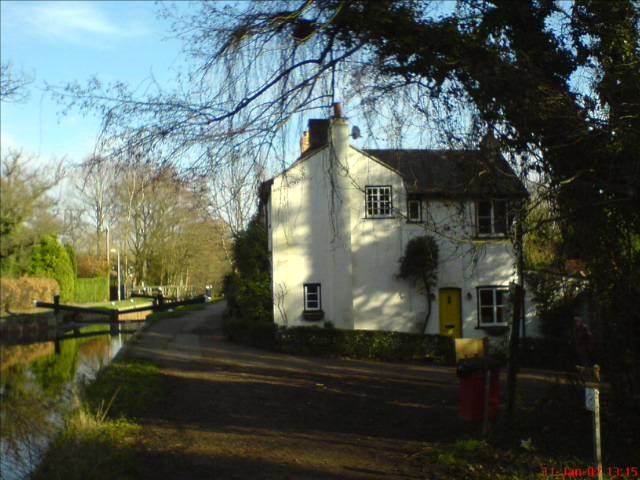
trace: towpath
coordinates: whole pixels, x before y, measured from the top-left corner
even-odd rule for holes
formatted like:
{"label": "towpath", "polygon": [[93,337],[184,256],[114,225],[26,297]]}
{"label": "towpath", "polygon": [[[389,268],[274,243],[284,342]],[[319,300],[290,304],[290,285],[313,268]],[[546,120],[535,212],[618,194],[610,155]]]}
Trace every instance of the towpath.
{"label": "towpath", "polygon": [[292,356],[251,349],[224,341],[221,331],[221,316],[225,305],[222,301],[202,311],[159,322],[146,331],[129,351],[128,358],[146,359],[159,366],[168,383],[168,394],[153,404],[141,420],[144,430],[141,448],[140,468],[143,478],[228,479],[383,479],[425,478],[424,465],[420,457],[436,442],[448,442],[477,431],[477,427],[464,424],[457,416],[459,385],[453,368]]}

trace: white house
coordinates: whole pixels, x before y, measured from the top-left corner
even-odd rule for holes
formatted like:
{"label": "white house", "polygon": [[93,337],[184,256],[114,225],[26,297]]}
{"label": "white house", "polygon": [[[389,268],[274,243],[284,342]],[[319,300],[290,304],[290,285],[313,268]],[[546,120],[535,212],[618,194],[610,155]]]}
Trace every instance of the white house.
{"label": "white house", "polygon": [[[440,333],[458,337],[478,338],[506,330],[509,313],[509,286],[516,278],[516,258],[510,233],[512,220],[509,205],[527,198],[527,191],[502,156],[487,149],[458,151],[410,150],[361,150],[351,145],[349,124],[338,114],[329,120],[310,120],[301,155],[290,167],[263,184],[261,191],[261,210],[266,220],[272,266],[274,317],[277,324],[288,326],[312,325],[317,322],[330,321],[338,328],[416,332],[422,329],[427,307],[426,295],[408,282],[397,278],[398,262],[410,238],[427,234],[435,238],[439,246],[439,261],[437,285],[432,296],[432,311],[426,333]],[[531,302],[525,296],[525,335],[536,334]]]}

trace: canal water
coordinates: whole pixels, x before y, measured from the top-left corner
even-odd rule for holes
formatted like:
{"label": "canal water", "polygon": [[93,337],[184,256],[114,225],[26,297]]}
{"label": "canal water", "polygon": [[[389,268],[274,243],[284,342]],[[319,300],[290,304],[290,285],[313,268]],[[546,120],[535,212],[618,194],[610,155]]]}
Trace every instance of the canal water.
{"label": "canal water", "polygon": [[28,478],[40,461],[51,439],[62,426],[64,417],[79,406],[79,395],[84,385],[92,381],[100,369],[109,364],[142,322],[131,322],[117,335],[110,335],[108,326],[95,326],[87,327],[58,341],[44,339],[26,342],[14,339],[10,345],[0,340],[0,480],[15,480]]}

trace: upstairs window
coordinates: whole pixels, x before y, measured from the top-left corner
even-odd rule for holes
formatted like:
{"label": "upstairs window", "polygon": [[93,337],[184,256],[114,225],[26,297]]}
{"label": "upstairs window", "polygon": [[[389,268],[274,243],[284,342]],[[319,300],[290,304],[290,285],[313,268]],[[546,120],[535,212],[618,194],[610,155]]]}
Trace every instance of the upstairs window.
{"label": "upstairs window", "polygon": [[365,186],[366,210],[366,214],[367,218],[379,218],[390,217],[392,212],[392,186]]}
{"label": "upstairs window", "polygon": [[499,237],[506,236],[510,229],[514,219],[513,214],[510,210],[510,206],[508,200],[481,200],[476,202],[476,216],[477,232],[478,236],[495,237]]}
{"label": "upstairs window", "polygon": [[422,213],[421,202],[419,198],[414,197],[410,196],[407,202],[407,222],[413,222],[417,223],[422,221]]}
{"label": "upstairs window", "polygon": [[507,321],[506,308],[508,300],[509,289],[504,287],[478,287],[478,310],[479,326],[503,326],[507,325]]}
{"label": "upstairs window", "polygon": [[311,283],[309,284],[304,284],[304,311],[309,312],[321,311],[321,284],[317,283]]}

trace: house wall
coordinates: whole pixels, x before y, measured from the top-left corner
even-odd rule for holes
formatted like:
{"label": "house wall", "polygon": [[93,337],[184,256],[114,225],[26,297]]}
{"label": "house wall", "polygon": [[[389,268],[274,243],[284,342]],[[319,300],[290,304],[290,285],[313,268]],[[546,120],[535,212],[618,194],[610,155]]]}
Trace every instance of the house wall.
{"label": "house wall", "polygon": [[409,331],[418,331],[418,325],[416,321],[416,305],[420,300],[407,282],[396,278],[398,267],[398,261],[404,249],[403,226],[405,222],[403,218],[396,216],[389,218],[366,218],[365,186],[392,186],[392,204],[395,208],[406,203],[402,178],[398,174],[355,149],[349,149],[351,225],[353,309],[356,329],[371,329]]}
{"label": "house wall", "polygon": [[333,148],[326,148],[299,161],[284,173],[274,178],[268,208],[271,213],[270,230],[272,257],[274,308],[274,318],[278,324],[289,326],[308,324],[303,318],[304,296],[303,284],[308,283],[321,283],[322,308],[326,319],[332,321],[337,328],[354,328],[352,311],[351,248],[349,230],[349,195],[342,192],[347,184],[346,172],[337,158],[346,156],[348,132],[345,121],[339,138],[332,139]]}
{"label": "house wall", "polygon": [[[333,120],[331,145],[298,162],[274,180],[268,207],[270,211],[274,301],[274,318],[278,324],[290,326],[311,324],[303,318],[303,283],[318,283],[322,284],[322,306],[325,318],[339,328],[349,328],[416,332],[421,330],[427,308],[425,295],[407,282],[396,278],[399,262],[409,239],[426,233],[433,236],[440,247],[438,277],[427,333],[439,333],[438,288],[454,287],[461,289],[462,337],[479,338],[486,336],[485,330],[478,328],[478,305],[476,286],[508,286],[515,278],[515,256],[509,240],[470,241],[474,234],[475,204],[470,201],[425,201],[422,206],[423,222],[415,224],[406,222],[406,191],[400,175],[357,149],[349,148],[346,122]],[[397,213],[393,218],[366,219],[365,186],[392,186],[393,206]],[[535,310],[528,294],[525,301],[527,335],[536,335]]]}

